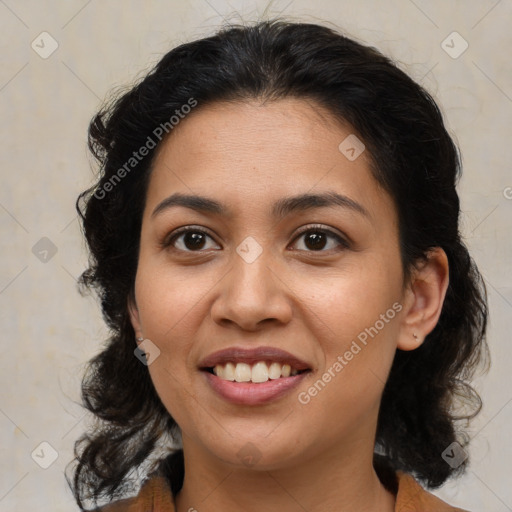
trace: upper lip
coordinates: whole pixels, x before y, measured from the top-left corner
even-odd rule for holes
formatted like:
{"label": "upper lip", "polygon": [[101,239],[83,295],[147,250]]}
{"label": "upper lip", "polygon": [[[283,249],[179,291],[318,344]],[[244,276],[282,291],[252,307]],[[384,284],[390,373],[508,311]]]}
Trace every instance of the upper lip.
{"label": "upper lip", "polygon": [[236,363],[241,363],[254,364],[261,361],[266,361],[277,362],[281,364],[286,364],[290,365],[292,369],[301,370],[306,370],[310,369],[310,365],[298,358],[294,356],[290,353],[278,348],[267,346],[261,346],[263,347],[251,348],[233,347],[217,351],[209,355],[200,362],[199,366],[202,370],[214,367],[217,365],[223,365],[229,362]]}

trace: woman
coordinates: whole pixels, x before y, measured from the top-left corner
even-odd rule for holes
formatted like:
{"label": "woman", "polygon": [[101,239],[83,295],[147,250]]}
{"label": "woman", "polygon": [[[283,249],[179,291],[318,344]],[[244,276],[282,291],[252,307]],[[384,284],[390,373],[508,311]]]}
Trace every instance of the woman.
{"label": "woman", "polygon": [[[434,489],[467,467],[467,437],[458,422],[474,417],[482,404],[468,381],[486,352],[487,299],[482,279],[459,236],[459,199],[455,187],[461,171],[458,153],[432,97],[383,55],[326,27],[275,20],[248,27],[228,27],[214,36],[182,45],[168,53],[143,80],[100,112],[90,124],[90,147],[102,166],[96,185],[81,195],[77,203],[92,259],[81,283],[100,292],[104,316],[113,333],[103,351],[91,361],[83,383],[84,404],[98,419],[98,425],[76,443],[77,462],[71,485],[79,506],[107,499],[103,511],[296,511],[456,511],[419,485]],[[129,487],[131,472],[141,469],[146,477],[140,492]],[[454,397],[463,397],[474,409],[458,417]]]}

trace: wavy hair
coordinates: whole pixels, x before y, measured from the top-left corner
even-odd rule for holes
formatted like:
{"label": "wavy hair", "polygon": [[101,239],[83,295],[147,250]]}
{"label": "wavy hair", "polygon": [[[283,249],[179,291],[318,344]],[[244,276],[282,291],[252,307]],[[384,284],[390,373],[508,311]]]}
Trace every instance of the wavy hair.
{"label": "wavy hair", "polygon": [[[377,425],[375,465],[411,473],[430,489],[440,486],[452,475],[463,473],[468,460],[453,469],[440,455],[453,441],[465,446],[469,439],[459,421],[472,419],[481,409],[481,399],[469,383],[477,367],[489,355],[485,336],[488,313],[485,284],[461,237],[459,227],[460,206],[456,186],[462,170],[458,150],[444,125],[442,115],[432,96],[388,58],[376,50],[324,26],[276,19],[249,25],[228,25],[213,35],[180,45],[168,52],[144,78],[103,106],[89,125],[89,148],[100,164],[96,184],[79,195],[76,203],[90,255],[89,266],[80,277],[81,291],[96,291],[101,301],[102,313],[111,333],[102,351],[89,362],[82,383],[82,403],[96,418],[96,425],[75,442],[75,467],[72,480],[67,480],[81,509],[85,500],[113,499],[126,493],[130,473],[147,461],[165,435],[178,436],[179,428],[159,399],[146,368],[134,357],[135,337],[127,309],[128,297],[133,296],[142,216],[149,176],[160,139],[143,160],[132,161],[135,152],[155,138],[155,131],[194,98],[198,109],[211,102],[257,99],[272,101],[291,96],[315,101],[342,122],[348,122],[363,141],[372,159],[372,175],[394,201],[398,214],[402,264],[406,278],[432,247],[442,247],[449,260],[449,285],[438,324],[416,351],[397,351],[382,398]],[[183,481],[183,455],[176,451],[169,457],[155,461],[168,475],[175,492]],[[463,402],[466,408],[457,416],[457,404]]]}

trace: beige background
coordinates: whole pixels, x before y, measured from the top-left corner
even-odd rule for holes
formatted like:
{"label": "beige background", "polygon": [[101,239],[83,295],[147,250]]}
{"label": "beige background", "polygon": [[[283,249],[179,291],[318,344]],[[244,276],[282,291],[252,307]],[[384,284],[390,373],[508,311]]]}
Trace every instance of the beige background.
{"label": "beige background", "polygon": [[[79,297],[74,281],[85,267],[86,257],[74,208],[75,196],[92,182],[92,175],[86,147],[86,130],[90,119],[111,87],[128,83],[149,68],[165,52],[178,43],[211,34],[224,19],[252,21],[263,15],[282,14],[297,20],[326,21],[395,58],[410,75],[424,85],[439,100],[449,129],[462,149],[465,174],[460,186],[466,240],[488,284],[491,315],[489,338],[493,365],[489,374],[476,382],[484,400],[484,410],[472,426],[472,465],[464,478],[447,484],[437,494],[453,504],[475,511],[503,512],[512,510],[512,489],[510,477],[512,411],[510,321],[512,314],[512,273],[509,268],[512,254],[512,152],[510,120],[512,112],[512,69],[510,65],[512,1],[433,1],[277,0],[269,6],[267,1],[219,0],[160,1],[110,0],[23,1],[0,0],[1,55],[0,80],[1,135],[0,170],[0,219],[2,259],[0,270],[0,306],[2,355],[0,373],[0,423],[1,433],[0,510],[5,511],[69,511],[77,509],[62,473],[72,458],[73,443],[83,430],[86,419],[78,403],[80,378],[84,362],[99,350],[106,332],[95,299]],[[451,58],[441,45],[454,30],[470,45],[459,58]],[[30,47],[33,40],[42,47],[40,32],[47,31],[59,44],[55,52],[45,60]],[[51,448],[40,443],[49,442],[59,457],[44,470],[30,456],[42,463],[51,463]],[[461,50],[463,41],[455,38],[452,51]],[[44,49],[52,48],[47,38]]]}

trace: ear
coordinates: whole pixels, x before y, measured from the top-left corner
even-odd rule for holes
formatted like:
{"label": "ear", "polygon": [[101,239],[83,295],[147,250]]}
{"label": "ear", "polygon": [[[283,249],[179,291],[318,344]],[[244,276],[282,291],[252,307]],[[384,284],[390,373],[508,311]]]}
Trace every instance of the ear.
{"label": "ear", "polygon": [[128,297],[127,305],[129,313],[132,326],[135,332],[136,338],[140,338],[143,337],[142,330],[139,313],[135,300],[134,294],[130,293]]}
{"label": "ear", "polygon": [[436,247],[427,253],[427,259],[415,267],[406,291],[404,312],[398,341],[397,348],[405,351],[417,349],[423,342],[425,338],[435,327],[440,316],[449,282],[449,268],[448,259],[443,249]]}

